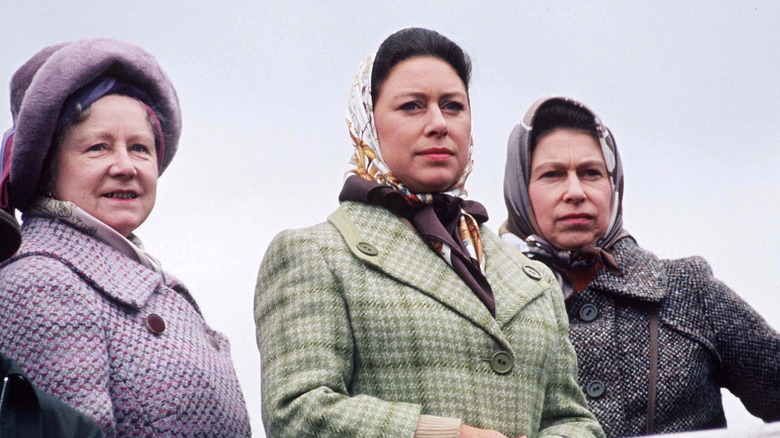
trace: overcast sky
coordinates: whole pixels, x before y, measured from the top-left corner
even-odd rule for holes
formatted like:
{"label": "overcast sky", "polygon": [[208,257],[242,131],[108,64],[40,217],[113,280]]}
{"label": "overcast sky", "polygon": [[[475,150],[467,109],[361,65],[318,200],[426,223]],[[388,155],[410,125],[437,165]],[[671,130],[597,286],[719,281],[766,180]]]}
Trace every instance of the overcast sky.
{"label": "overcast sky", "polygon": [[[259,358],[254,336],[253,299],[255,276],[269,241],[282,229],[308,226],[323,221],[334,210],[351,148],[344,117],[347,93],[359,62],[393,31],[410,26],[431,27],[456,41],[473,57],[474,73],[471,91],[476,167],[468,182],[469,198],[483,202],[492,216],[487,225],[495,231],[506,216],[502,186],[507,135],[533,101],[547,94],[575,96],[590,105],[614,132],[625,166],[624,224],[642,246],[663,257],[704,256],[717,275],[759,311],[775,328],[780,327],[780,227],[780,147],[780,2],[772,1],[474,1],[301,1],[71,1],[5,1],[0,12],[0,82],[7,85],[14,71],[43,46],[84,37],[110,36],[138,44],[153,53],[176,85],[183,110],[184,127],[178,154],[159,184],[157,206],[138,233],[151,253],[188,285],[212,326],[228,335],[257,438],[261,436]],[[726,415],[733,426],[759,423],[729,396]],[[0,133],[11,125],[7,90],[0,111]]]}

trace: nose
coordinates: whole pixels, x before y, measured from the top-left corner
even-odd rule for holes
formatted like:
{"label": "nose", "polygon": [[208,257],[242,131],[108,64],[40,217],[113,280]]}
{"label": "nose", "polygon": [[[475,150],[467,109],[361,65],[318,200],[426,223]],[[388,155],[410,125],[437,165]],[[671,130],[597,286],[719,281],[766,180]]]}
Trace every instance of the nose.
{"label": "nose", "polygon": [[428,124],[426,128],[426,132],[427,136],[438,137],[446,136],[448,132],[447,120],[439,107],[434,105],[429,111]]}
{"label": "nose", "polygon": [[565,183],[564,198],[565,201],[578,203],[584,200],[586,196],[581,182],[577,175],[573,175],[569,174]]}
{"label": "nose", "polygon": [[126,147],[120,147],[115,149],[113,156],[113,161],[110,166],[109,173],[111,176],[118,177],[133,177],[137,175],[137,170]]}

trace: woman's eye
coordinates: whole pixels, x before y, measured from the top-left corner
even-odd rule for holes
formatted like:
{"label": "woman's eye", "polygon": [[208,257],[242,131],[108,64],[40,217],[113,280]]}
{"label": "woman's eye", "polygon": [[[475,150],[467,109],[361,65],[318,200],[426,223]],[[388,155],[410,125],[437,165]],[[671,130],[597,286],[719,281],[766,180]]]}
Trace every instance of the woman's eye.
{"label": "woman's eye", "polygon": [[557,171],[545,171],[547,172],[543,172],[540,176],[540,178],[554,178],[558,176],[559,176],[560,173]]}
{"label": "woman's eye", "polygon": [[590,178],[600,178],[603,174],[600,170],[596,169],[587,169],[583,171],[583,175]]}
{"label": "woman's eye", "polygon": [[147,146],[140,144],[135,144],[130,147],[131,151],[135,152],[144,153],[148,153],[150,150]]}
{"label": "woman's eye", "polygon": [[442,109],[445,110],[455,112],[463,111],[465,109],[465,105],[459,102],[451,101],[447,102],[446,102],[442,105]]}
{"label": "woman's eye", "polygon": [[92,151],[96,152],[105,150],[106,149],[106,145],[104,144],[94,144],[96,145],[89,146],[87,149],[87,151]]}
{"label": "woman's eye", "polygon": [[409,102],[405,103],[400,106],[400,109],[404,111],[413,111],[418,109],[422,107],[421,103],[414,101],[416,102]]}

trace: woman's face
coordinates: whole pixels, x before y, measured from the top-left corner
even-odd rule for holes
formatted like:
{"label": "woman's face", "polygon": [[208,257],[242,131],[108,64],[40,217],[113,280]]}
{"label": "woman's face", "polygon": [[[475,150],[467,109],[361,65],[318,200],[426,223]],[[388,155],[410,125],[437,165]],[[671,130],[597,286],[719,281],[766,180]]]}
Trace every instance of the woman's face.
{"label": "woman's face", "polygon": [[575,250],[590,244],[595,244],[607,231],[611,210],[612,189],[601,148],[592,135],[581,131],[566,129],[558,129],[539,138],[532,154],[529,188],[529,195],[537,225],[542,235],[551,245],[560,250]]}
{"label": "woman's face", "polygon": [[374,116],[378,138],[383,160],[398,180],[414,192],[421,193],[441,192],[451,188],[460,178],[470,160],[471,130],[470,110],[467,92],[463,83],[453,68],[446,62],[437,58],[425,56],[407,59],[393,67],[383,85],[374,107]]}
{"label": "woman's face", "polygon": [[155,204],[158,169],[154,134],[145,110],[137,100],[123,95],[108,95],[94,102],[86,119],[74,125],[67,127],[56,155],[52,181],[52,192],[55,198],[64,201],[71,201],[124,236],[128,235],[145,221]]}

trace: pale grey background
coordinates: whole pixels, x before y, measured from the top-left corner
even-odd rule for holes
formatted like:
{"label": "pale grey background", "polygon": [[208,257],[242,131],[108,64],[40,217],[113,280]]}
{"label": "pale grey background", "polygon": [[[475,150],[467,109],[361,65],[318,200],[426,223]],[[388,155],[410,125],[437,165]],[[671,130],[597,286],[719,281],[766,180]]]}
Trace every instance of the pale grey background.
{"label": "pale grey background", "polygon": [[[176,84],[184,113],[184,130],[178,155],[160,182],[156,209],[138,233],[165,268],[187,282],[211,325],[230,336],[237,369],[250,410],[255,436],[261,436],[259,358],[254,338],[252,302],[256,272],[270,239],[283,228],[308,226],[321,221],[337,206],[337,196],[351,148],[343,116],[347,93],[358,63],[392,31],[412,25],[434,28],[461,44],[472,55],[475,65],[472,91],[476,167],[467,185],[471,198],[483,202],[493,216],[489,224],[494,231],[505,217],[502,188],[506,138],[527,107],[541,95],[564,94],[581,98],[595,109],[614,132],[623,156],[626,174],[625,225],[644,247],[668,258],[702,254],[713,266],[715,273],[779,328],[780,188],[777,177],[780,166],[780,32],[777,28],[780,3],[773,1],[687,1],[632,2],[612,1],[347,2],[227,1],[79,1],[27,0],[4,2],[0,12],[0,83],[7,84],[16,68],[43,46],[80,37],[111,36],[140,44],[155,55]],[[729,395],[727,416],[733,426],[757,422]],[[12,124],[5,90],[0,113],[0,132]]]}

